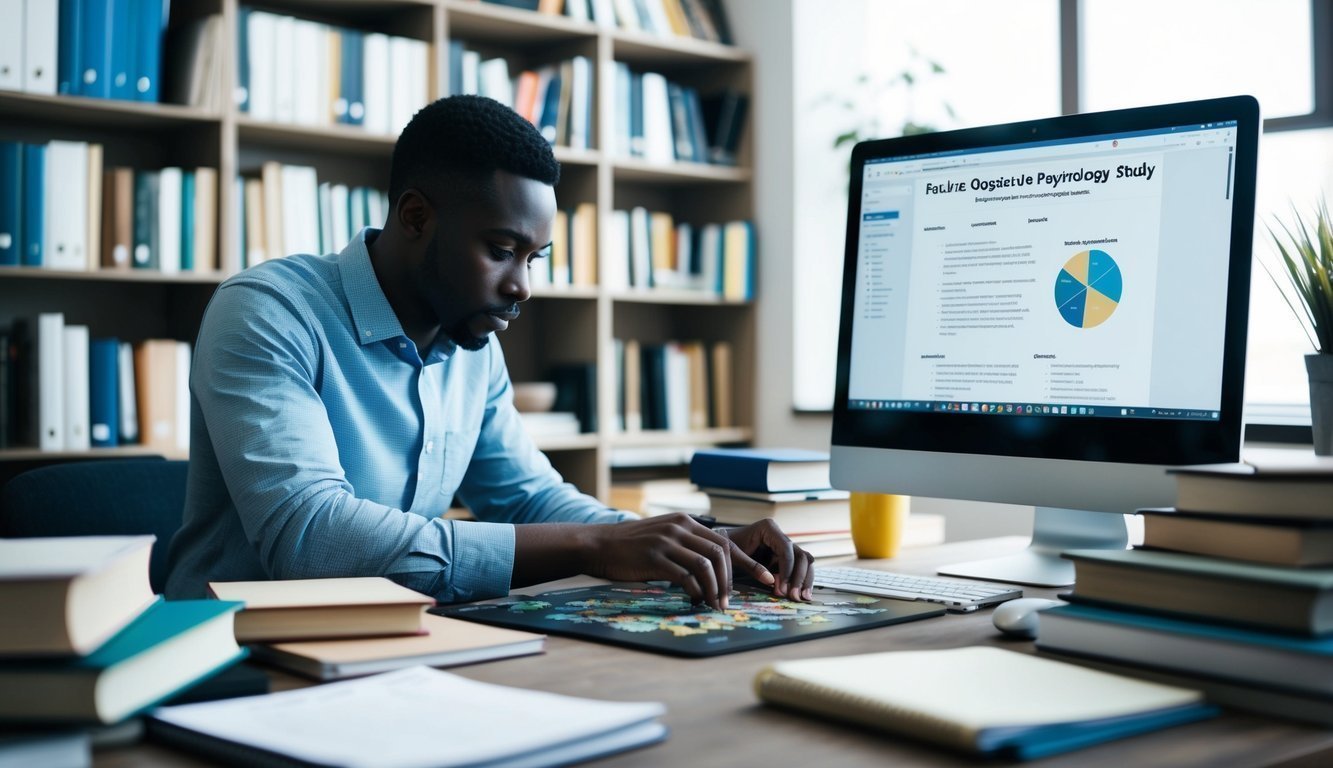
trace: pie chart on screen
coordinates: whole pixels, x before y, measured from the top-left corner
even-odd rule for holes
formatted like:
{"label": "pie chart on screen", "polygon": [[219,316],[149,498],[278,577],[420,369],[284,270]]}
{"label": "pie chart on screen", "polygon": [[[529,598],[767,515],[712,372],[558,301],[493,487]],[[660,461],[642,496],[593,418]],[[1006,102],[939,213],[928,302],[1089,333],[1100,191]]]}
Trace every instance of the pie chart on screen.
{"label": "pie chart on screen", "polygon": [[1117,264],[1109,254],[1102,250],[1090,249],[1076,254],[1067,261],[1057,276],[1054,289],[1054,297],[1057,308],[1064,320],[1073,327],[1085,329],[1093,328],[1107,321],[1115,311],[1120,301],[1123,287],[1121,272]]}

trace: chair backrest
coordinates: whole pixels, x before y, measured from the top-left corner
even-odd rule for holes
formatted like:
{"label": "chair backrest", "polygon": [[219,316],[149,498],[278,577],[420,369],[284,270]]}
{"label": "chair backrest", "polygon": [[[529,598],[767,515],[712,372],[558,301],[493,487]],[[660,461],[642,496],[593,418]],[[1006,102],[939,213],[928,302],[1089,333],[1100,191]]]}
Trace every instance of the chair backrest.
{"label": "chair backrest", "polygon": [[155,534],[157,538],[151,554],[150,581],[155,592],[162,593],[166,578],[166,555],[170,539],[181,524],[185,495],[188,461],[164,461],[161,457],[77,462],[51,465],[34,469],[14,477],[0,492],[0,537]]}

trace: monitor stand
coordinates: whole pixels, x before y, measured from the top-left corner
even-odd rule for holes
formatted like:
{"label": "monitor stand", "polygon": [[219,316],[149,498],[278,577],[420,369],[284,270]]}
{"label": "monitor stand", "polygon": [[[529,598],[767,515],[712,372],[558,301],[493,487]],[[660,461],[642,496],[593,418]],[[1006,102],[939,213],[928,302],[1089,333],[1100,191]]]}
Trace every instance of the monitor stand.
{"label": "monitor stand", "polygon": [[1034,586],[1053,587],[1072,586],[1075,582],[1074,562],[1060,557],[1060,552],[1071,549],[1125,549],[1129,543],[1124,515],[1036,506],[1034,516],[1034,531],[1028,548],[1019,554],[997,558],[960,563],[941,567],[938,574]]}

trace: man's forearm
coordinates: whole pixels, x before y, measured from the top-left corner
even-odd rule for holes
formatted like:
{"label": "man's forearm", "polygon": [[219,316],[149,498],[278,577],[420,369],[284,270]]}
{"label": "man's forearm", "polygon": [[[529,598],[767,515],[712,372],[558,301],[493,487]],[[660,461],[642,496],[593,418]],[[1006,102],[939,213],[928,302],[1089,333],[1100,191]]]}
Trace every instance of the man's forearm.
{"label": "man's forearm", "polygon": [[590,553],[595,550],[595,539],[602,526],[574,523],[548,523],[544,524],[526,524],[514,526],[515,544],[512,586],[519,587],[567,577],[586,572]]}

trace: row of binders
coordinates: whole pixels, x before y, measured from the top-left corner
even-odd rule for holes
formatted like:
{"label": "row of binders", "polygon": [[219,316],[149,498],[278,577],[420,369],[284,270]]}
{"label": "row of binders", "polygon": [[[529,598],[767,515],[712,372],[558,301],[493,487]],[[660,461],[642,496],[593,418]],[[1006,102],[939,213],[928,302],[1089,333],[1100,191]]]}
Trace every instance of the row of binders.
{"label": "row of binders", "polygon": [[386,192],[366,187],[320,182],[315,167],[288,165],[270,161],[263,164],[258,178],[237,177],[233,190],[239,212],[236,242],[240,245],[239,263],[243,268],[292,254],[323,254],[340,251],[364,226],[381,227],[387,218],[389,206]]}
{"label": "row of binders", "polygon": [[672,289],[694,291],[738,301],[748,301],[754,297],[755,235],[752,222],[745,220],[697,225],[678,221],[669,213],[636,207],[630,210],[617,210],[612,212],[604,278],[608,287],[614,289]]}
{"label": "row of binders", "polygon": [[155,102],[159,100],[163,40],[167,17],[167,0],[0,0],[0,89],[52,95],[58,94],[133,101]]}
{"label": "row of binders", "polygon": [[613,83],[615,110],[611,135],[606,139],[613,157],[636,158],[655,164],[686,162],[736,165],[740,140],[748,106],[748,97],[731,88],[704,96],[694,87],[669,80],[659,73],[633,71],[625,62],[615,62]]}
{"label": "row of binders", "polygon": [[592,145],[594,67],[587,56],[578,56],[556,63],[511,74],[509,62],[503,57],[483,58],[480,52],[467,48],[461,40],[451,40],[449,44],[449,93],[482,95],[505,104],[536,126],[550,144],[578,149],[590,149]]}
{"label": "row of binders", "polygon": [[118,166],[104,167],[101,144],[55,140],[43,145],[0,141],[0,266],[22,266],[79,271],[104,269],[152,269],[171,274],[186,271],[210,272],[218,270],[216,241],[217,173],[213,168],[141,170]]}
{"label": "row of binders", "polygon": [[19,321],[7,332],[0,332],[0,446],[33,446],[45,451],[80,451],[94,448],[139,444],[172,454],[187,452],[189,445],[189,377],[191,350],[189,343],[166,339],[150,339],[131,344],[117,339],[91,337],[88,326],[65,323],[63,313],[41,313],[31,327]]}
{"label": "row of binders", "polygon": [[592,22],[603,28],[646,33],[662,38],[687,37],[728,45],[732,44],[731,32],[723,4],[718,0],[485,0],[492,4],[519,8],[551,15],[562,15],[575,20]]}
{"label": "row of binders", "polygon": [[620,431],[663,430],[681,432],[733,426],[732,348],[729,342],[677,341],[647,343],[634,339],[613,339],[617,401],[615,418]]}
{"label": "row of binders", "polygon": [[414,114],[429,101],[429,45],[423,40],[344,28],[242,7],[238,27],[238,88],[236,95],[239,109],[257,120],[313,126],[346,125],[360,127],[370,133],[397,135]]}

